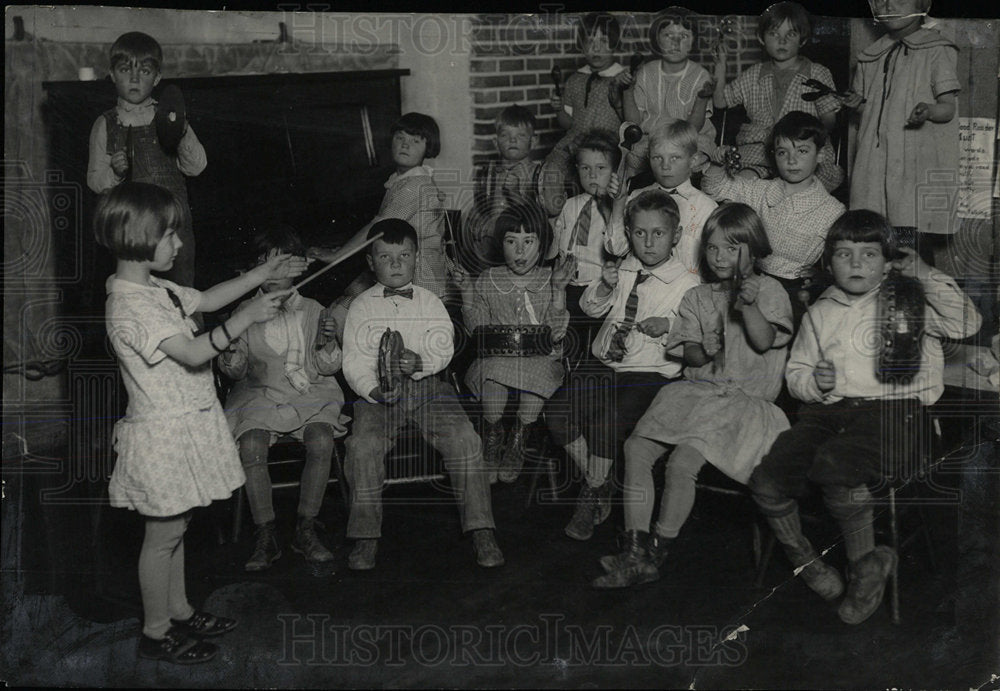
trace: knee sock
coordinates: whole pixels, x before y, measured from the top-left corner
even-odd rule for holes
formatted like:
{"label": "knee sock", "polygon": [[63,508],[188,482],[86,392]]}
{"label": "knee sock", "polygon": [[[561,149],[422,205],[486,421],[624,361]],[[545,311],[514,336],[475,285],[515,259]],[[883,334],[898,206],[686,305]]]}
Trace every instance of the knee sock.
{"label": "knee sock", "polygon": [[830,512],[838,522],[845,541],[845,548],[849,562],[855,562],[873,550],[875,546],[873,522],[872,497],[866,485],[853,488],[843,486],[823,486],[824,501]]}
{"label": "knee sock", "polygon": [[586,439],[582,435],[563,447],[567,454],[581,471],[586,473],[589,463],[589,448]]}
{"label": "knee sock", "polygon": [[815,557],[815,550],[809,541],[802,532],[800,519],[797,504],[794,500],[786,500],[779,503],[762,502],[760,496],[754,496],[778,542],[781,543],[793,566],[798,567]]}
{"label": "knee sock", "polygon": [[587,484],[592,488],[597,488],[603,485],[607,481],[609,481],[609,474],[613,463],[613,459],[603,457],[595,455],[591,455],[585,472]]}
{"label": "knee sock", "polygon": [[525,391],[521,391],[517,416],[523,425],[527,426],[537,420],[546,400],[536,394]]}
{"label": "knee sock", "polygon": [[[185,548],[183,536],[172,554],[170,565],[170,575],[168,605],[170,617],[177,620],[186,620],[194,614],[194,609],[190,604],[186,596],[185,557]],[[190,520],[190,512],[184,516],[184,526],[185,532]]]}
{"label": "knee sock", "polygon": [[501,420],[508,397],[508,391],[506,387],[492,380],[485,380],[483,384],[481,395],[482,411],[483,418],[489,423],[494,424]]}

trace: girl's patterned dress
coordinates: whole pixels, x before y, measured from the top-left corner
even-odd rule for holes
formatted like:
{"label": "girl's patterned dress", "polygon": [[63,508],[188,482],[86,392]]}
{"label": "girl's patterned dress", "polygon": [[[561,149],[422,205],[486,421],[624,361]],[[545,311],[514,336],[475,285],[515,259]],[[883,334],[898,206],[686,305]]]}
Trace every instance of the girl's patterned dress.
{"label": "girl's patterned dress", "polygon": [[[166,280],[151,278],[149,286],[118,279],[113,274],[107,282],[106,323],[109,337],[119,361],[129,401],[126,416],[115,424],[114,441],[117,459],[108,490],[112,506],[134,509],[144,516],[170,517],[230,496],[231,492],[244,484],[245,478],[233,438],[217,397],[210,362],[193,369],[167,356],[158,346],[166,339],[178,334],[191,334],[194,324],[186,315],[198,310],[202,297],[200,291],[180,286]],[[180,304],[175,306],[171,293]]]}

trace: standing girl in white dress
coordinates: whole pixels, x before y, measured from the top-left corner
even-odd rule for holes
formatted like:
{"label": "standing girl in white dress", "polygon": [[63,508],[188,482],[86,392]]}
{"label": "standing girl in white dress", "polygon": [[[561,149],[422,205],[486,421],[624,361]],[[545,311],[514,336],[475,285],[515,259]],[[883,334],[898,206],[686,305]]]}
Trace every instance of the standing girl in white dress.
{"label": "standing girl in white dress", "polygon": [[269,280],[298,275],[306,268],[306,259],[277,254],[255,269],[203,292],[151,276],[170,269],[182,244],[176,233],[185,216],[182,205],[172,192],[152,184],[135,182],[118,185],[99,200],[94,219],[95,236],[118,258],[116,272],[107,281],[106,323],[109,337],[118,358],[129,401],[126,416],[114,426],[117,461],[108,487],[111,505],[135,510],[145,518],[145,533],[138,566],[144,621],[138,652],[140,657],[183,664],[203,663],[215,656],[218,647],[199,638],[217,636],[234,629],[236,621],[195,610],[186,599],[183,538],[192,508],[226,498],[245,481],[240,461],[216,394],[210,361],[253,323],[272,319],[288,291],[267,293],[247,303],[218,328],[196,337],[191,313],[217,310]]}
{"label": "standing girl in white dress", "polygon": [[[747,205],[732,202],[717,208],[705,222],[702,245],[702,274],[708,282],[688,290],[681,301],[677,319],[669,333],[666,350],[682,346],[685,364],[684,379],[661,390],[624,444],[626,461],[624,499],[627,544],[624,553],[600,559],[607,573],[592,584],[599,588],[619,588],[657,580],[669,547],[686,520],[694,504],[696,477],[706,461],[744,485],[778,434],[790,427],[785,414],[773,403],[782,386],[787,349],[792,332],[791,305],[784,289],[775,279],[757,272],[754,263],[771,251],[760,217]],[[655,495],[652,469],[669,445],[675,446],[667,461],[659,519],[650,530]]]}

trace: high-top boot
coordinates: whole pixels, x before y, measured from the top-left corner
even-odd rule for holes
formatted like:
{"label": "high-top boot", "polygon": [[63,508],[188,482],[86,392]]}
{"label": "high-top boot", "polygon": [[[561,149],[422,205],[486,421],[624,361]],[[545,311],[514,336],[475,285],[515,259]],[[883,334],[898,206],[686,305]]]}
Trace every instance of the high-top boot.
{"label": "high-top boot", "polygon": [[625,533],[626,550],[618,558],[621,567],[596,579],[592,583],[592,587],[600,589],[610,589],[623,588],[659,580],[659,571],[650,559],[647,552],[648,536],[646,532],[632,530]]}
{"label": "high-top boot", "polygon": [[508,439],[506,449],[501,460],[499,461],[498,478],[502,483],[513,483],[517,479],[523,466],[524,458],[524,450],[527,433],[527,426],[518,418],[515,422]]}

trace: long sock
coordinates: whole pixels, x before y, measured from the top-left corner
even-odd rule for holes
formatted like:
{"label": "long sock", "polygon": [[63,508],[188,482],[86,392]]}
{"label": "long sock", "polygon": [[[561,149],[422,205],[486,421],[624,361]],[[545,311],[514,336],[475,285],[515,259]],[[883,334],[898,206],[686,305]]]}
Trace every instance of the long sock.
{"label": "long sock", "polygon": [[259,429],[251,429],[243,433],[239,439],[239,452],[242,465],[246,476],[245,491],[253,520],[256,525],[274,521],[275,517],[272,500],[272,485],[267,465],[270,440],[270,431]]}
{"label": "long sock", "polygon": [[[138,572],[144,615],[143,634],[153,638],[162,638],[170,626],[170,608],[172,569],[175,550],[182,541],[185,527],[185,519],[179,515],[166,519],[146,519],[145,534],[138,562]],[[179,565],[183,570],[183,556]]]}
{"label": "long sock", "polygon": [[624,444],[625,470],[623,496],[625,523],[626,530],[648,531],[655,501],[655,484],[652,470],[655,463],[664,453],[667,447],[663,444],[643,437],[631,435]]}
{"label": "long sock", "polygon": [[695,501],[697,476],[701,468],[706,462],[705,458],[691,446],[682,444],[677,446],[668,459],[665,471],[665,481],[659,515],[655,528],[658,535],[668,538],[675,538],[690,514]]}
{"label": "long sock", "polygon": [[[170,563],[168,610],[172,619],[185,620],[191,617],[194,613],[194,609],[189,603],[186,594],[185,559],[185,546],[183,536],[174,550]],[[188,518],[185,523],[189,522]]]}
{"label": "long sock", "polygon": [[591,454],[586,472],[586,480],[589,486],[593,488],[601,487],[608,478],[609,473],[613,463],[613,459],[611,459]]}
{"label": "long sock", "polygon": [[791,506],[792,510],[787,513],[776,515],[767,515],[766,518],[777,539],[783,546],[794,566],[800,566],[816,555],[814,549],[802,532],[800,518],[796,502],[792,501]]}
{"label": "long sock", "polygon": [[508,388],[492,380],[485,380],[482,387],[481,398],[483,418],[488,422],[495,423],[501,419],[508,399]]}
{"label": "long sock", "polygon": [[866,485],[853,488],[842,486],[823,486],[824,501],[830,512],[838,522],[845,540],[845,549],[849,561],[854,562],[874,550],[875,544],[873,522],[872,497]]}
{"label": "long sock", "polygon": [[524,425],[528,425],[537,420],[544,406],[545,399],[535,394],[525,391],[521,391],[519,405],[517,414],[518,418]]}
{"label": "long sock", "polygon": [[306,449],[305,461],[300,480],[300,497],[297,511],[299,517],[315,518],[319,513],[330,476],[334,440],[332,427],[325,423],[311,423],[305,426],[303,437]]}
{"label": "long sock", "polygon": [[582,472],[586,473],[589,465],[589,449],[586,439],[582,435],[563,447],[567,454]]}

